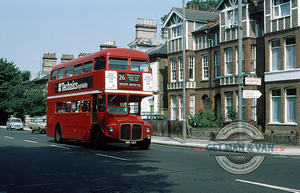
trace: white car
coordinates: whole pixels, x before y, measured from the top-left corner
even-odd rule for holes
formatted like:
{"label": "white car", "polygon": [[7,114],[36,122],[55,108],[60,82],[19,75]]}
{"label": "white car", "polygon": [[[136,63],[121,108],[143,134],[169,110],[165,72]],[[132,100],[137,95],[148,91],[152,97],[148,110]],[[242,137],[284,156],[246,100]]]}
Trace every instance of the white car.
{"label": "white car", "polygon": [[46,118],[44,117],[34,117],[29,123],[29,128],[31,129],[31,133],[34,133],[34,131],[38,131],[40,133],[46,133]]}
{"label": "white car", "polygon": [[19,118],[9,118],[7,121],[6,126],[7,130],[18,129],[23,130],[23,124],[21,119]]}

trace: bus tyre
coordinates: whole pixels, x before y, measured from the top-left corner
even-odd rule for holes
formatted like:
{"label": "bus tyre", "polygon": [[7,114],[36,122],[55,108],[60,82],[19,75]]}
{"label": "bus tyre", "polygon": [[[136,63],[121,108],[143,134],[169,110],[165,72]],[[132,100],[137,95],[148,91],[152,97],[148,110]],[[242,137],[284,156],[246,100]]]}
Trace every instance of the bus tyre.
{"label": "bus tyre", "polygon": [[92,135],[92,142],[91,140],[92,146],[96,149],[101,149],[105,147],[106,143],[105,135],[103,133],[100,129],[95,129]]}
{"label": "bus tyre", "polygon": [[61,132],[61,128],[60,125],[58,125],[55,130],[55,141],[59,143],[62,142]]}
{"label": "bus tyre", "polygon": [[140,150],[147,150],[149,147],[151,143],[151,139],[146,139],[148,138],[145,139],[142,141],[137,142],[137,144]]}

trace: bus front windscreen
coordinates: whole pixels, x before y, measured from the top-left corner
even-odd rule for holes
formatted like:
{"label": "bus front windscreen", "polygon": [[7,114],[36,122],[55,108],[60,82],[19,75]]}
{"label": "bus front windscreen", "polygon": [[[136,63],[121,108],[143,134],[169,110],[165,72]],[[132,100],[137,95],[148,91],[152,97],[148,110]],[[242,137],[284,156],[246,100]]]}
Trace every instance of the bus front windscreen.
{"label": "bus front windscreen", "polygon": [[123,95],[119,95],[117,94],[115,95],[108,95],[108,113],[127,113],[127,96]]}
{"label": "bus front windscreen", "polygon": [[149,66],[148,61],[147,61],[131,60],[131,64],[130,64],[132,72],[133,71],[139,71],[148,72],[149,70]]}

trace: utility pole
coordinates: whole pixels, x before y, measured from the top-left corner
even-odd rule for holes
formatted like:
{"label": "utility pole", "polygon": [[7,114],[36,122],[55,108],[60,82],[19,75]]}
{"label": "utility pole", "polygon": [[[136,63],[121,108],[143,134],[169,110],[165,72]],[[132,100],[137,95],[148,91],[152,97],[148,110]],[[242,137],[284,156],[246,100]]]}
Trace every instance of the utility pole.
{"label": "utility pole", "polygon": [[183,20],[182,18],[183,23],[182,27],[182,31],[183,39],[182,37],[183,53],[183,87],[183,121],[182,126],[183,134],[183,138],[182,142],[185,143],[186,143],[186,85],[185,78],[186,80],[185,73],[186,69],[185,61],[186,43],[186,32],[185,15],[185,0],[182,0],[183,16]]}
{"label": "utility pole", "polygon": [[238,0],[238,120],[241,121],[243,120],[242,106],[243,102],[243,97],[242,92],[243,86],[242,67],[242,0]]}

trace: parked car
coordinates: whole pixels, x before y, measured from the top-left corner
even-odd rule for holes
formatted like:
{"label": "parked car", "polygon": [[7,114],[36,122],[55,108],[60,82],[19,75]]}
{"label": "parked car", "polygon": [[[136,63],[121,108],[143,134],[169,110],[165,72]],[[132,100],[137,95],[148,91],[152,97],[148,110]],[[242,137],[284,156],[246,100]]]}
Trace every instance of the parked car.
{"label": "parked car", "polygon": [[150,123],[150,120],[154,120],[157,121],[162,120],[166,120],[166,119],[162,114],[156,113],[142,113],[141,116],[143,120]]}
{"label": "parked car", "polygon": [[17,129],[23,130],[23,124],[21,119],[19,118],[10,118],[7,120],[6,126],[7,130],[10,129],[8,130]]}
{"label": "parked car", "polygon": [[31,129],[31,133],[34,133],[34,131],[38,131],[40,133],[46,133],[46,118],[44,117],[34,117],[29,123],[29,128]]}

